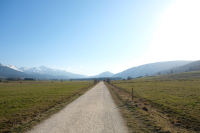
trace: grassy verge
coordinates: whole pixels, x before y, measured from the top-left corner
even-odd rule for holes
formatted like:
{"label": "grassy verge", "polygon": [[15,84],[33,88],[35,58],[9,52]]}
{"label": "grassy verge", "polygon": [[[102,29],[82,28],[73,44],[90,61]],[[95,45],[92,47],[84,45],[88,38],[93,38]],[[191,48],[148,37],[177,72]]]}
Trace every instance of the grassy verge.
{"label": "grassy verge", "polygon": [[129,132],[140,133],[155,132],[160,131],[160,127],[156,125],[154,120],[149,116],[148,112],[147,112],[143,110],[137,106],[134,105],[130,99],[130,98],[127,93],[111,85],[106,83],[107,86],[110,92],[112,97],[126,122],[127,127],[129,128]]}
{"label": "grassy verge", "polygon": [[[190,90],[192,89],[187,86],[195,85],[191,88],[198,84],[193,83],[197,80],[195,80],[192,83],[183,81],[186,83],[181,85],[189,89],[186,89],[181,93],[175,89],[177,87],[171,87],[174,85],[173,82],[177,82],[175,80],[169,81],[165,81],[168,83],[163,84],[164,81],[158,81],[153,80],[149,81],[143,80],[139,80],[123,81],[115,81],[108,85],[112,93],[116,95],[117,99],[122,102],[120,107],[122,111],[122,114],[125,114],[125,118],[129,127],[132,132],[187,132],[189,133],[194,132],[198,132],[199,122],[197,119],[199,112],[198,107],[197,108],[195,113],[186,114],[180,113],[186,111],[189,113],[194,107],[190,110],[191,106],[185,107],[185,102],[189,103],[194,100],[194,99],[198,101],[197,97],[192,97],[191,99],[191,94]],[[134,87],[134,99],[132,103],[131,99],[131,91]],[[181,95],[188,95],[190,98],[189,102],[187,96],[181,99],[177,99]],[[158,86],[159,83],[165,86],[165,87]],[[179,86],[179,90],[181,84],[177,84]],[[194,119],[195,114],[197,117]],[[127,111],[129,113],[123,113]],[[197,96],[198,94],[196,89]],[[173,95],[175,98],[174,100]]]}
{"label": "grassy verge", "polygon": [[127,82],[118,82],[112,83],[115,85],[120,88],[123,88],[123,90],[130,94],[131,93],[131,89],[134,88],[134,92],[135,96],[152,105],[156,108],[161,112],[166,114],[170,121],[170,123],[176,126],[179,126],[196,131],[200,131],[200,80],[194,79],[196,80],[169,80],[149,80],[151,81],[143,80],[132,80],[131,82],[125,81]]}
{"label": "grassy verge", "polygon": [[56,112],[60,110],[70,102],[76,98],[81,95],[90,88],[94,83],[90,81],[65,81],[61,82],[59,81],[55,82],[45,81],[27,81],[22,83],[13,81],[8,83],[0,83],[0,132],[23,132],[45,119]]}

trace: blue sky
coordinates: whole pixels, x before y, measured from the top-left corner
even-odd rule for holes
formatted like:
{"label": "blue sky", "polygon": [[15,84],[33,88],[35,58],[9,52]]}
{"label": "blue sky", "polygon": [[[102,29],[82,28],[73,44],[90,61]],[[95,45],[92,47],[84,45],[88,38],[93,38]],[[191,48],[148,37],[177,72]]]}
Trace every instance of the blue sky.
{"label": "blue sky", "polygon": [[[152,62],[172,60],[197,60],[198,56],[197,51],[188,54],[191,56],[185,56],[185,52],[192,50],[187,48],[192,45],[194,51],[200,45],[198,28],[199,16],[190,17],[191,22],[185,20],[194,12],[199,13],[197,1],[187,3],[190,1],[164,0],[87,0],[28,0],[0,0],[0,63],[5,65],[10,64],[20,67],[38,67],[42,65],[53,68],[62,69],[75,73],[87,75],[89,76],[98,74],[105,71],[116,73],[132,67]],[[192,36],[186,41],[182,39],[192,33],[197,36]],[[184,35],[176,36],[185,31],[180,31],[181,28],[188,30]],[[191,27],[195,20],[196,27]],[[181,50],[180,54],[177,57],[178,50]],[[191,45],[190,39],[194,40]],[[185,22],[181,27],[179,24]],[[179,39],[174,40],[174,36]],[[187,44],[182,44],[188,40]],[[188,10],[191,10],[187,16]],[[186,8],[190,4],[190,8]],[[184,16],[181,18],[178,16]],[[171,33],[174,33],[173,37]]]}

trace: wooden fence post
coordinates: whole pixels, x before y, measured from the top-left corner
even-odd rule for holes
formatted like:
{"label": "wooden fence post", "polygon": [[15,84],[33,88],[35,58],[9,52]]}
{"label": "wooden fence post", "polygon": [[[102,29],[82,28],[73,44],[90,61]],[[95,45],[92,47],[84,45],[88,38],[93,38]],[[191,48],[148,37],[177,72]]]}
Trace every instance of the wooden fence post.
{"label": "wooden fence post", "polygon": [[132,102],[133,100],[133,87],[132,89]]}

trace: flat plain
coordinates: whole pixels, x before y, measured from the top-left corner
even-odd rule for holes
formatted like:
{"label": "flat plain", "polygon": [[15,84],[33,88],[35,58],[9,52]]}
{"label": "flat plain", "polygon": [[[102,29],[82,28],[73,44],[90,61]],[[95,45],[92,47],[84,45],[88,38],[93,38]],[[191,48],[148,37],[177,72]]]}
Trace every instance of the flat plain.
{"label": "flat plain", "polygon": [[7,83],[0,82],[0,132],[20,132],[29,127],[33,124],[30,123],[35,123],[39,122],[45,118],[39,118],[44,116],[42,115],[46,113],[46,116],[50,115],[54,113],[62,108],[62,106],[58,107],[56,106],[66,103],[71,100],[75,97],[77,97],[85,92],[89,87],[93,85],[93,81],[35,81],[11,81]]}
{"label": "flat plain", "polygon": [[[136,79],[120,81],[111,81],[111,85],[117,88],[120,91],[115,91],[120,95],[124,95],[120,92],[124,92],[127,94],[127,98],[131,99],[132,89],[133,87],[134,97],[133,106],[141,106],[142,109],[147,111],[148,115],[154,116],[156,110],[161,113],[162,117],[164,117],[169,121],[169,125],[175,127],[179,127],[187,129],[196,132],[200,131],[200,71],[194,72],[188,72],[175,74],[161,75],[156,76],[140,78]],[[172,131],[174,130],[169,129]]]}

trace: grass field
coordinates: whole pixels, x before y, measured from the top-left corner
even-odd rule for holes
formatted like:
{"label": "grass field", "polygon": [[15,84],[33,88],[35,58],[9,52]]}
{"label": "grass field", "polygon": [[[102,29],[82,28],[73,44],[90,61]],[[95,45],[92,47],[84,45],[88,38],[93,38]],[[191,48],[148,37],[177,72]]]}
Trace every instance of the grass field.
{"label": "grass field", "polygon": [[171,124],[174,124],[176,126],[181,126],[187,128],[191,128],[195,130],[196,131],[200,131],[200,73],[199,71],[197,72],[189,72],[177,74],[163,75],[151,77],[147,77],[136,79],[125,81],[114,81],[110,83],[120,88],[131,95],[132,89],[133,87],[134,91],[134,96],[141,99],[147,103],[145,104],[150,104],[164,113],[168,113],[167,117],[169,117]]}
{"label": "grass field", "polygon": [[10,129],[22,124],[30,122],[31,120],[47,111],[57,105],[67,101],[67,100],[76,95],[79,95],[85,91],[94,83],[91,81],[62,81],[64,82],[56,81],[22,81],[22,84],[18,81],[12,81],[8,83],[4,83],[0,82],[0,132],[3,132],[10,131]]}

